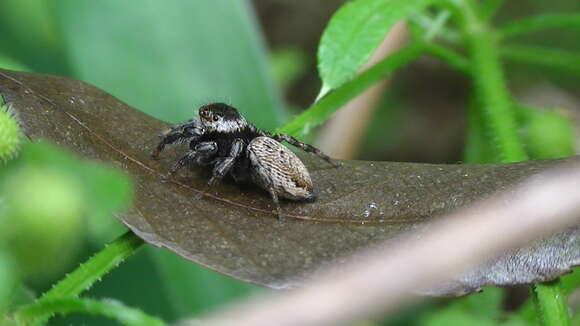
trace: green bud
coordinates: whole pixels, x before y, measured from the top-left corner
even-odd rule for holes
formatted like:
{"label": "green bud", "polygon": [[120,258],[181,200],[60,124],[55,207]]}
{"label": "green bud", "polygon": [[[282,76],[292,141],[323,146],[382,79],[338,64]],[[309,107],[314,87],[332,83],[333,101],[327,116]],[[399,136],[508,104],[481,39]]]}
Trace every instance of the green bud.
{"label": "green bud", "polygon": [[529,121],[526,130],[528,149],[532,157],[538,159],[554,159],[572,156],[575,152],[575,138],[574,127],[571,121],[564,116],[556,112],[542,112],[534,115]]}
{"label": "green bud", "polygon": [[6,161],[13,158],[18,152],[19,147],[21,140],[21,132],[17,122],[12,115],[7,105],[0,104],[0,161]]}
{"label": "green bud", "polygon": [[49,277],[60,270],[77,248],[81,232],[81,217],[83,206],[81,188],[75,181],[66,175],[49,169],[43,169],[24,166],[7,178],[2,191],[5,195],[4,211],[7,217],[3,223],[8,228],[2,233],[7,233],[7,238],[4,244],[18,261],[23,272],[35,279]]}

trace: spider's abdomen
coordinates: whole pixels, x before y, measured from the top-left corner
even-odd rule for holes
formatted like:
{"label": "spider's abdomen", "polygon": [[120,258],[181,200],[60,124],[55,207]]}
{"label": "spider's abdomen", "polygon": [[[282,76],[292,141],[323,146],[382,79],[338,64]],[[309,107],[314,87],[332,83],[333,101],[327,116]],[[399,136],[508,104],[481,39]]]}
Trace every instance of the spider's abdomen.
{"label": "spider's abdomen", "polygon": [[278,197],[295,200],[310,200],[314,198],[313,189],[313,185],[307,169],[300,159],[292,152],[280,143],[268,137],[257,137],[250,142],[247,149],[249,158],[252,166],[252,178],[255,183],[267,191],[271,184]]}

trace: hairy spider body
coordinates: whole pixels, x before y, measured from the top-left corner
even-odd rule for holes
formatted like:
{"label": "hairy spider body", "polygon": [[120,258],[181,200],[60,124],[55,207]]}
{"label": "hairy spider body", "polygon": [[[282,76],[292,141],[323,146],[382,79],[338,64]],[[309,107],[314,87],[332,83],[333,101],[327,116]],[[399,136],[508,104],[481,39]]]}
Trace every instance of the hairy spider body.
{"label": "hairy spider body", "polygon": [[212,177],[209,182],[210,186],[227,175],[231,176],[236,182],[248,180],[268,191],[276,207],[278,218],[282,219],[279,202],[279,198],[312,201],[316,198],[311,178],[307,169],[297,156],[287,148],[280,143],[285,141],[307,152],[311,152],[337,167],[340,166],[319,150],[307,144],[302,143],[290,136],[282,134],[272,135],[265,131],[260,130],[250,123],[232,107],[222,103],[213,103],[201,107],[199,111],[199,119],[194,119],[180,125],[175,126],[161,135],[162,139],[151,156],[156,159],[166,145],[177,143],[189,142],[189,151],[176,162],[169,172],[169,177],[184,166],[189,165],[212,166]]}

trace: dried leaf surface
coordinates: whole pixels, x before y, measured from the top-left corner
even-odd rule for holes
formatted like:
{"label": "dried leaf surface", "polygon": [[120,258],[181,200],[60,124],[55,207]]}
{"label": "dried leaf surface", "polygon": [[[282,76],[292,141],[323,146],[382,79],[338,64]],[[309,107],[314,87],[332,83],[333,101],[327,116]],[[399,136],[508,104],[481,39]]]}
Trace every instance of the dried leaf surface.
{"label": "dried leaf surface", "polygon": [[[32,139],[46,138],[81,155],[119,167],[133,176],[136,182],[136,198],[133,209],[119,218],[138,235],[153,245],[166,248],[185,258],[241,280],[274,288],[286,288],[299,285],[304,278],[332,262],[344,262],[359,249],[372,246],[383,241],[396,241],[396,237],[407,231],[429,232],[426,223],[452,210],[505,189],[524,178],[563,161],[535,161],[504,165],[439,165],[381,162],[345,161],[343,168],[335,169],[314,157],[302,156],[311,173],[319,198],[315,203],[284,202],[281,207],[287,216],[286,224],[278,224],[269,196],[255,187],[227,182],[207,191],[208,171],[197,169],[183,171],[174,181],[166,183],[159,181],[183,149],[178,147],[163,153],[161,161],[152,160],[149,156],[158,139],[158,134],[169,126],[128,106],[100,90],[81,82],[60,77],[22,73],[0,70],[0,94],[13,108],[26,134]],[[580,264],[580,226],[538,242],[531,247],[513,251],[432,292],[438,295],[458,295],[472,292],[485,285],[507,285],[528,283],[551,279],[568,271],[571,266]]]}

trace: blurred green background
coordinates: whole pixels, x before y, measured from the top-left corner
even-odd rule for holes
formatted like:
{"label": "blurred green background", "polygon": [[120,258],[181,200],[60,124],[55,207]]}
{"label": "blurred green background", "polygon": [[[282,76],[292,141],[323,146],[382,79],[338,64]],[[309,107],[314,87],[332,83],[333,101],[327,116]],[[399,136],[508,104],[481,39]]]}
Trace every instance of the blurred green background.
{"label": "blurred green background", "polygon": [[[116,0],[1,0],[0,5],[0,68],[66,76],[82,80],[99,87],[146,113],[170,122],[180,122],[192,117],[193,109],[207,102],[224,101],[237,107],[260,128],[275,129],[313,101],[320,88],[316,70],[316,47],[323,29],[331,15],[344,1],[226,0],[201,1],[169,0],[120,1]],[[425,162],[459,162],[462,158],[469,87],[466,78],[433,60],[420,60],[402,71],[382,97],[379,107],[365,133],[357,158]],[[185,261],[165,251],[147,246],[85,294],[92,297],[111,297],[168,321],[193,316],[254,292],[267,291],[231,279]],[[506,62],[511,89],[518,97],[531,105],[560,108],[573,117],[578,117],[580,105],[580,71],[550,67],[541,68]],[[56,272],[47,277],[31,277],[29,290],[19,294],[25,302],[30,293],[41,293],[62,275],[123,232],[125,228],[108,213],[88,215],[81,226],[62,226],[74,229],[74,236],[69,242],[71,253],[60,257]],[[580,12],[580,3],[576,0],[521,0],[506,2],[496,20],[499,24],[530,15],[551,12]],[[580,51],[578,30],[538,33],[521,41]],[[417,312],[403,314],[391,323],[408,325],[420,320],[443,303],[431,302],[415,307]],[[51,325],[100,325],[113,324],[108,320],[84,316],[73,316],[51,320]],[[523,297],[516,289],[505,300],[495,291],[488,291],[490,305],[516,306]]]}

